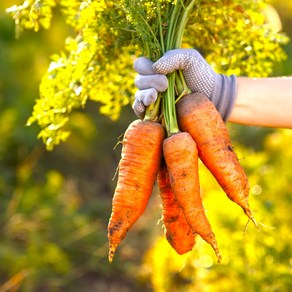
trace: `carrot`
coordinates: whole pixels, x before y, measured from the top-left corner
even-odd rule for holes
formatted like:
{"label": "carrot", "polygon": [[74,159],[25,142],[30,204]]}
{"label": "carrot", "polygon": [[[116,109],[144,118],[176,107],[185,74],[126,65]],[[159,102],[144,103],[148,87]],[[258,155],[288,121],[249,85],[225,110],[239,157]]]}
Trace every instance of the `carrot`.
{"label": "carrot", "polygon": [[138,219],[144,211],[150,197],[157,176],[162,155],[162,143],[165,136],[165,131],[162,125],[157,122],[136,120],[130,124],[124,135],[122,152],[119,167],[118,180],[112,203],[112,211],[108,226],[109,252],[109,261],[112,262],[115,252],[117,247],[125,237],[127,232]]}
{"label": "carrot", "polygon": [[197,145],[200,158],[216,179],[229,198],[243,208],[246,215],[254,222],[251,211],[249,207],[248,198],[250,189],[248,180],[244,170],[240,164],[236,154],[233,150],[227,128],[220,115],[211,101],[204,95],[200,93],[192,93],[179,100],[177,104],[177,113],[179,125],[182,130],[190,133]]}
{"label": "carrot", "polygon": [[158,175],[157,183],[160,191],[160,195],[162,202],[162,206],[163,210],[162,219],[165,229],[165,232],[167,240],[176,252],[181,255],[191,251],[195,243],[195,239],[196,235],[185,219],[185,216],[182,209],[178,203],[171,188],[168,170],[166,166],[165,161],[162,161]]}
{"label": "carrot", "polygon": [[169,173],[171,186],[177,200],[184,212],[185,218],[195,233],[199,234],[202,238],[212,246],[217,256],[219,262],[221,261],[221,257],[214,234],[212,231],[211,226],[206,216],[203,206],[200,194],[200,189],[198,169],[198,153],[196,144],[190,135],[186,132],[180,132],[170,136],[163,141],[163,153]]}

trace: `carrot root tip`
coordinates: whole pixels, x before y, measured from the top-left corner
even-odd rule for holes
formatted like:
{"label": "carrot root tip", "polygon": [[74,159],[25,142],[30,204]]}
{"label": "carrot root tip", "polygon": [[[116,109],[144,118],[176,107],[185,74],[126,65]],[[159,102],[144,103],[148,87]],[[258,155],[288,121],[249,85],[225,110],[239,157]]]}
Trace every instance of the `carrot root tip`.
{"label": "carrot root tip", "polygon": [[250,218],[251,220],[254,224],[258,231],[260,231],[260,228],[256,220],[252,217]]}
{"label": "carrot root tip", "polygon": [[215,253],[217,257],[217,262],[220,263],[221,263],[222,259],[222,257],[220,253],[218,248],[214,248]]}
{"label": "carrot root tip", "polygon": [[[252,214],[253,212],[248,208],[244,208],[244,213],[248,216],[249,220],[251,220],[253,222],[255,226],[258,230],[259,232],[260,230],[259,226],[257,222],[253,216]],[[247,226],[249,222],[248,222],[246,226],[245,230],[246,232]]]}
{"label": "carrot root tip", "polygon": [[277,228],[273,226],[269,226],[264,224],[260,222],[258,224],[266,228],[271,229],[275,229]]}
{"label": "carrot root tip", "polygon": [[252,221],[256,227],[258,231],[259,233],[260,231],[260,229],[259,225],[256,220],[252,217],[251,216],[248,220],[243,233],[243,237],[245,235],[250,221]]}
{"label": "carrot root tip", "polygon": [[117,246],[117,244],[111,244],[109,250],[108,259],[110,264],[111,263],[112,263],[115,253]]}

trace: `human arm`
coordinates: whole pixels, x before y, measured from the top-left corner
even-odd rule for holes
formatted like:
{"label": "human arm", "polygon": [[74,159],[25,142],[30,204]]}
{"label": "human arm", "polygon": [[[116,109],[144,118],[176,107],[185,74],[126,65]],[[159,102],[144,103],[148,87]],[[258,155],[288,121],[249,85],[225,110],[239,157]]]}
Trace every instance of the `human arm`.
{"label": "human arm", "polygon": [[[292,77],[268,78],[230,77],[223,75],[216,74],[210,67],[204,59],[196,50],[188,49],[171,50],[154,64],[148,62],[146,67],[150,66],[154,74],[167,74],[176,70],[182,70],[188,85],[192,92],[201,92],[208,96],[210,100],[214,103],[224,120],[234,123],[257,126],[273,127],[292,128]],[[153,87],[152,83],[145,79],[144,72],[139,72],[145,64],[143,59],[138,60],[135,70],[139,73],[137,81],[135,83],[138,89],[143,82],[142,91],[138,90],[135,102],[139,101],[145,101],[143,96],[144,88],[148,94],[148,87]],[[158,75],[152,75],[157,82],[167,88],[167,79],[158,79]],[[151,103],[149,96],[152,96],[152,100],[156,101],[149,90],[147,101],[147,105]],[[201,84],[207,85],[208,89],[202,88]],[[145,72],[150,75],[146,78],[151,78],[151,72]],[[160,92],[164,90],[156,90]],[[189,54],[191,54],[191,60]]]}
{"label": "human arm", "polygon": [[237,93],[234,105],[229,118],[229,122],[254,126],[285,128],[292,128],[292,77],[276,77],[260,78],[238,77],[237,80]]}

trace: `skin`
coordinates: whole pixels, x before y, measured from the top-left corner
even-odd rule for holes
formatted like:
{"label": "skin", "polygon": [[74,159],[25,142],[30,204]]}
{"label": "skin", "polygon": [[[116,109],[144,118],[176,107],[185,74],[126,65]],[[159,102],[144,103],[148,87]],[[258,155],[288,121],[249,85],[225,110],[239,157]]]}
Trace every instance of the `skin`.
{"label": "skin", "polygon": [[237,77],[238,89],[237,96],[233,110],[229,118],[229,122],[242,124],[246,125],[267,127],[284,128],[292,128],[292,116],[291,112],[292,106],[292,77],[281,77],[259,78]]}

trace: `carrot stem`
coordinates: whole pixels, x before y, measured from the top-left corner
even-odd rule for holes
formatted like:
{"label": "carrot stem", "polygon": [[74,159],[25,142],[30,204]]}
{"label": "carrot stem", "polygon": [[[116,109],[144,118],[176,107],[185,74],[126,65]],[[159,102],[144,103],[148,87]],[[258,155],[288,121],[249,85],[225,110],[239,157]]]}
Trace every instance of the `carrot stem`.
{"label": "carrot stem", "polygon": [[144,120],[148,120],[155,121],[159,120],[160,111],[161,101],[162,96],[163,95],[159,94],[157,99],[155,103],[152,104],[147,107],[145,115]]}
{"label": "carrot stem", "polygon": [[170,136],[174,134],[179,132],[179,129],[176,115],[175,102],[175,86],[174,88],[175,80],[175,73],[171,73],[168,77],[169,86],[166,92],[163,101],[165,102],[163,103],[164,107],[163,109],[164,113],[165,123],[168,136]]}
{"label": "carrot stem", "polygon": [[160,41],[162,54],[166,53],[165,52],[165,46],[163,34],[163,26],[161,18],[160,4],[158,1],[158,7],[157,12],[159,23],[160,24],[159,27],[159,31]]}
{"label": "carrot stem", "polygon": [[181,70],[180,70],[176,72],[175,84],[178,97],[177,97],[175,102],[177,103],[178,101],[179,100],[184,96],[191,93],[191,90],[187,87],[183,74]]}
{"label": "carrot stem", "polygon": [[191,11],[197,1],[198,0],[193,0],[184,8],[184,12],[182,15],[179,27],[178,28],[178,32],[176,38],[174,39],[175,41],[175,47],[177,48],[181,47],[182,40],[185,28],[186,25]]}
{"label": "carrot stem", "polygon": [[[169,85],[163,99],[163,112],[165,119],[166,128],[168,136],[172,135],[179,132],[178,121],[177,123],[175,104],[177,95],[180,98],[190,92],[186,85],[182,72],[178,71],[169,75],[168,78]],[[172,49],[181,47],[183,35],[188,19],[190,12],[194,6],[197,0],[191,0],[187,6],[185,7],[182,1],[178,1],[172,8],[170,22],[169,20],[165,44],[165,51]],[[161,39],[161,44],[165,43]],[[160,46],[163,48],[164,46]]]}

